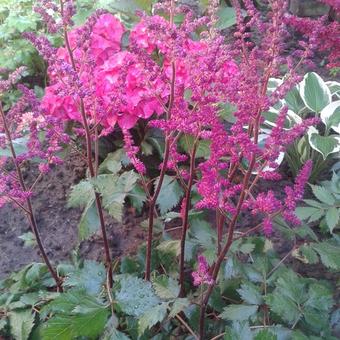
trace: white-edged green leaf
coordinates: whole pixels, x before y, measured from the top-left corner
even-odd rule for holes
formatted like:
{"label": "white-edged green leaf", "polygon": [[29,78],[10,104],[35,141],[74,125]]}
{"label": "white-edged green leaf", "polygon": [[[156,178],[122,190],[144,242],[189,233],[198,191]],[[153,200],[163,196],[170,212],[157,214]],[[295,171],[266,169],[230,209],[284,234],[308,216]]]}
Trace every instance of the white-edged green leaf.
{"label": "white-edged green leaf", "polygon": [[310,127],[307,132],[308,136],[309,143],[312,148],[322,154],[324,160],[325,159],[330,155],[330,154],[335,153],[340,151],[340,136],[333,135],[325,136],[321,136],[316,128],[312,127]]}
{"label": "white-edged green leaf", "polygon": [[305,75],[303,80],[300,85],[300,94],[306,106],[314,112],[319,113],[331,102],[331,93],[328,87],[321,77],[315,72],[310,72]]}
{"label": "white-edged green leaf", "polygon": [[230,305],[224,308],[222,313],[221,313],[220,317],[227,320],[236,321],[242,321],[247,320],[253,315],[257,312],[258,306],[256,305],[245,305],[239,304],[241,305]]}
{"label": "white-edged green leaf", "polygon": [[321,112],[320,117],[324,124],[329,128],[331,128],[339,134],[340,134],[340,100],[332,102],[324,108]]}

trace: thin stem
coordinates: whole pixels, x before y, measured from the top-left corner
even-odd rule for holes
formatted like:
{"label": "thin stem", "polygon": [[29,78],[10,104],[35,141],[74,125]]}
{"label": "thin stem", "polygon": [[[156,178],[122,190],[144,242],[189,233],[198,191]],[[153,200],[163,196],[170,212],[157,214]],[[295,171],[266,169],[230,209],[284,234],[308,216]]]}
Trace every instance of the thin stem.
{"label": "thin stem", "polygon": [[191,191],[195,174],[195,160],[197,145],[198,140],[196,139],[192,149],[190,161],[189,178],[188,183],[186,189],[186,193],[184,201],[184,208],[183,225],[180,244],[180,269],[179,273],[180,277],[179,276],[180,292],[178,296],[183,297],[185,293],[184,278],[185,251],[185,245],[186,237],[189,221],[189,211],[190,207]]}
{"label": "thin stem", "polygon": [[[165,135],[165,148],[161,171],[160,174],[156,189],[152,197],[149,201],[149,218],[148,233],[146,253],[145,278],[148,281],[150,281],[151,273],[151,267],[152,245],[153,235],[154,217],[155,205],[161,189],[167,168],[169,158],[170,154],[170,149],[171,133]],[[172,69],[171,81],[170,86],[170,95],[168,107],[166,111],[166,118],[168,121],[171,117],[171,112],[174,104],[175,96],[176,69],[176,68],[174,59],[171,63]],[[170,23],[173,24],[174,2],[173,0],[171,1],[170,18]]]}
{"label": "thin stem", "polygon": [[[107,275],[108,282],[111,289],[113,285],[112,272],[112,261],[109,244],[106,231],[105,222],[103,214],[103,210],[99,193],[95,192],[95,201],[97,210],[99,217],[104,246],[104,250],[105,254]],[[94,164],[93,165],[92,153],[91,132],[87,121],[84,102],[82,98],[80,98],[80,111],[82,119],[83,126],[85,131],[86,147],[87,153],[87,164],[89,169],[90,177],[95,179],[96,175],[96,170]],[[77,72],[76,66],[73,54],[69,41],[67,29],[66,25],[64,25],[64,37],[65,43],[71,62],[73,69]],[[63,0],[60,1],[61,7],[61,13],[63,16]]]}
{"label": "thin stem", "polygon": [[182,317],[179,317],[181,316],[177,314],[176,317],[181,323],[189,332],[194,338],[198,340],[198,337],[192,329],[185,321]]}
{"label": "thin stem", "polygon": [[165,175],[169,158],[170,150],[169,140],[170,139],[166,138],[165,147],[165,151],[161,170],[158,183],[152,198],[149,202],[149,215],[148,236],[147,241],[146,258],[146,262],[145,279],[150,282],[151,270],[151,266],[152,244],[153,237],[154,215],[155,205],[161,189]]}
{"label": "thin stem", "polygon": [[[27,208],[24,209],[27,215],[32,231],[35,236],[39,250],[43,259],[51,274],[56,283],[58,290],[62,292],[63,290],[61,281],[56,272],[53,268],[45,251],[36,221],[32,204],[31,199],[27,196],[26,201]],[[3,125],[5,132],[9,145],[18,180],[22,190],[27,193],[27,188],[24,180],[21,168],[19,167],[16,152],[13,143],[11,135],[4,112],[0,102],[0,114],[3,121]]]}

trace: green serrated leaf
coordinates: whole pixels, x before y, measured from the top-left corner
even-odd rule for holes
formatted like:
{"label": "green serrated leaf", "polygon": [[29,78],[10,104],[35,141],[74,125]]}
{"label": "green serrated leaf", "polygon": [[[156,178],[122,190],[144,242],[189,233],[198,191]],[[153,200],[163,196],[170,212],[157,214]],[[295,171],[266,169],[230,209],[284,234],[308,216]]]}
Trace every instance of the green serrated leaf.
{"label": "green serrated leaf", "polygon": [[78,233],[80,241],[87,240],[87,239],[98,231],[100,227],[100,221],[96,205],[93,201],[90,201],[88,205],[85,208],[81,216],[81,218],[78,227]]}
{"label": "green serrated leaf", "polygon": [[10,325],[11,333],[14,337],[17,340],[26,340],[28,339],[32,329],[34,325],[34,316],[31,311],[31,309],[24,309],[26,310],[21,310],[11,311],[9,314],[9,321]]}
{"label": "green serrated leaf", "polygon": [[179,313],[183,311],[190,305],[190,301],[186,298],[177,298],[174,302],[171,308],[170,315],[169,313],[169,318],[173,318],[174,317]]}
{"label": "green serrated leaf", "polygon": [[334,198],[329,191],[327,191],[324,187],[315,185],[311,185],[311,186],[313,193],[315,196],[317,198],[322,202],[329,205],[334,205],[335,201]]}
{"label": "green serrated leaf", "polygon": [[120,306],[123,312],[129,315],[136,316],[138,317],[142,315],[153,307],[159,304],[160,300],[156,295],[152,287],[151,283],[143,280],[139,278],[131,276],[122,277],[119,281],[121,288],[116,294],[116,299]]}
{"label": "green serrated leaf", "polygon": [[267,329],[263,330],[262,330],[255,334],[254,340],[278,340],[278,337],[273,333],[269,330],[265,330]]}
{"label": "green serrated leaf", "polygon": [[243,301],[244,301],[249,304],[255,305],[259,305],[263,303],[263,300],[262,295],[259,288],[253,284],[249,282],[245,282],[247,283],[242,284],[240,289],[237,289],[238,294],[239,294]]}
{"label": "green serrated leaf", "polygon": [[95,196],[94,188],[93,190],[93,185],[88,180],[84,180],[72,187],[70,195],[68,201],[68,206],[71,207],[85,207],[87,206],[89,202],[94,201]]}
{"label": "green serrated leaf", "polygon": [[338,225],[339,221],[339,212],[337,208],[336,207],[332,207],[328,209],[326,215],[326,222],[330,232],[333,233],[334,228]]}
{"label": "green serrated leaf", "polygon": [[152,284],[158,296],[162,299],[173,299],[177,298],[180,289],[179,288],[178,282],[172,278],[165,275],[163,275],[156,277],[152,282]]}
{"label": "green serrated leaf", "polygon": [[229,305],[223,309],[223,311],[220,316],[222,318],[227,320],[236,321],[242,321],[247,320],[253,315],[257,312],[258,306],[256,305],[250,305],[252,306],[246,305]]}
{"label": "green serrated leaf", "polygon": [[122,148],[112,153],[109,153],[105,159],[100,165],[99,169],[100,173],[102,173],[108,171],[112,173],[113,174],[117,174],[122,168],[122,160],[125,154]]}
{"label": "green serrated leaf", "polygon": [[325,241],[324,242],[312,244],[313,249],[318,253],[320,257],[322,262],[326,267],[337,270],[340,269],[340,247],[329,242]]}
{"label": "green serrated leaf", "polygon": [[[165,175],[164,178],[161,190],[157,199],[157,204],[160,210],[161,215],[163,215],[170,210],[176,206],[177,206],[180,200],[183,195],[183,190],[175,178],[167,175]],[[155,186],[157,186],[159,181],[159,177],[155,182]]]}
{"label": "green serrated leaf", "polygon": [[37,245],[36,239],[33,233],[32,232],[28,232],[19,236],[20,239],[24,241],[24,247],[33,247]]}
{"label": "green serrated leaf", "polygon": [[157,247],[158,250],[164,253],[172,254],[174,256],[178,256],[180,253],[180,240],[167,240],[169,241],[164,241],[160,243]]}
{"label": "green serrated leaf", "polygon": [[155,325],[159,322],[163,321],[167,314],[167,309],[169,304],[168,302],[164,302],[160,304],[153,307],[140,317],[139,320],[138,325],[139,333],[142,334],[146,331],[145,330],[149,329]]}
{"label": "green serrated leaf", "polygon": [[77,270],[69,274],[66,278],[64,282],[64,287],[76,287],[79,289],[83,289],[90,294],[98,294],[101,290],[106,278],[106,273],[104,265],[95,261],[89,260],[85,260],[84,263],[83,268]]}
{"label": "green serrated leaf", "polygon": [[109,313],[107,309],[103,308],[97,308],[88,313],[84,314],[66,315],[59,315],[54,317],[47,321],[46,326],[42,330],[42,339],[45,340],[57,339],[60,340],[68,340],[80,337],[86,337],[94,339],[98,337],[102,332],[105,326]]}

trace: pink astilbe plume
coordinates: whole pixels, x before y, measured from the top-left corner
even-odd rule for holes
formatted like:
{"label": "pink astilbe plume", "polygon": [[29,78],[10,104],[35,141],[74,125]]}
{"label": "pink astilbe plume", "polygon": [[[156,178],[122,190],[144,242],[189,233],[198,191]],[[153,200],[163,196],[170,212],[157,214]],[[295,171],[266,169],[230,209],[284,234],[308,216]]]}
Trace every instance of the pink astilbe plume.
{"label": "pink astilbe plume", "polygon": [[214,281],[209,273],[209,266],[206,259],[203,255],[199,255],[198,258],[198,266],[197,271],[193,271],[192,274],[193,279],[193,283],[195,286],[199,286],[203,284],[205,284],[212,285]]}

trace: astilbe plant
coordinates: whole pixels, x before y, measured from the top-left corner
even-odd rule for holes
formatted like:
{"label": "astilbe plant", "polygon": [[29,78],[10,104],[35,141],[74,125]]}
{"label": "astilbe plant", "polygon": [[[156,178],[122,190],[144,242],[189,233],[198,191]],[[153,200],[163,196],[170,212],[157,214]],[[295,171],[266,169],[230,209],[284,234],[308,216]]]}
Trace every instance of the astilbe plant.
{"label": "astilbe plant", "polygon": [[[175,173],[185,192],[181,207],[182,227],[179,276],[180,296],[185,294],[184,278],[186,233],[189,227],[189,214],[192,190],[195,184],[201,198],[194,208],[215,210],[217,216],[216,223],[218,242],[215,261],[209,268],[204,258],[199,258],[199,267],[194,277],[196,284],[209,284],[202,298],[200,321],[200,338],[204,340],[204,325],[206,306],[218,278],[220,268],[234,240],[262,228],[266,236],[271,236],[274,217],[281,214],[288,223],[300,224],[294,213],[297,202],[302,199],[304,188],[311,170],[312,162],[307,162],[292,187],[285,187],[286,198],[281,200],[271,191],[259,191],[258,180],[277,180],[281,176],[277,173],[279,153],[319,120],[310,118],[288,130],[284,126],[288,108],[281,108],[275,126],[262,144],[263,113],[278,102],[301,78],[297,73],[299,66],[310,58],[321,27],[292,55],[284,56],[287,38],[286,2],[282,0],[269,1],[270,10],[264,19],[250,0],[244,1],[245,15],[238,1],[232,1],[237,17],[237,27],[232,44],[226,44],[225,38],[216,28],[218,1],[211,1],[208,17],[197,19],[189,8],[175,5],[171,0],[154,6],[154,15],[150,16],[140,13],[140,21],[131,31],[128,48],[122,48],[121,41],[126,29],[120,21],[111,14],[99,11],[92,15],[82,27],[72,28],[73,2],[62,0],[58,4],[42,0],[40,9],[51,32],[62,32],[66,46],[55,50],[46,38],[25,34],[48,62],[50,83],[41,104],[45,117],[57,117],[63,121],[75,121],[77,134],[85,137],[87,158],[90,177],[96,177],[98,169],[98,140],[100,136],[110,134],[118,124],[123,133],[126,152],[138,172],[148,199],[148,233],[145,272],[145,278],[150,281],[153,232],[156,203],[162,187],[166,172]],[[139,119],[149,119],[149,125],[163,131],[165,142],[163,159],[159,167],[160,174],[153,191],[146,178],[146,167],[138,157],[139,148],[135,145],[130,131]],[[100,195],[96,192],[96,203],[103,234],[109,285],[112,286],[112,264],[106,233]],[[238,237],[234,237],[242,212],[247,212],[259,218],[259,225],[251,225]],[[235,123],[228,129],[220,114],[222,105],[225,101],[235,106]],[[210,157],[198,163],[196,152],[201,140],[210,142]],[[284,65],[287,70],[283,83],[270,94],[267,89],[270,78],[281,76]],[[193,136],[193,143],[186,154],[181,153],[178,142],[183,134]],[[183,23],[176,25],[173,18],[180,13],[184,15]],[[198,39],[194,39],[197,29],[203,30]],[[51,10],[59,14],[59,20],[50,14]],[[256,34],[256,45],[252,40],[252,33]]]}
{"label": "astilbe plant", "polygon": [[[59,165],[63,160],[57,156],[57,153],[62,150],[62,144],[67,143],[69,139],[63,132],[63,125],[61,121],[50,116],[44,116],[40,109],[40,104],[33,91],[22,85],[16,85],[22,94],[18,101],[5,113],[1,101],[4,94],[14,86],[24,71],[23,66],[9,75],[7,79],[0,81],[0,145],[1,149],[6,151],[0,157],[0,206],[11,203],[20,208],[26,215],[32,231],[34,235],[42,257],[56,283],[58,290],[62,292],[62,283],[51,263],[46,253],[39,231],[32,202],[35,186],[43,175],[49,172],[51,165]],[[25,180],[23,167],[26,162],[39,160],[39,173],[36,179],[29,183]],[[23,149],[18,149],[17,145],[22,145]],[[42,141],[42,133],[44,137]]]}

